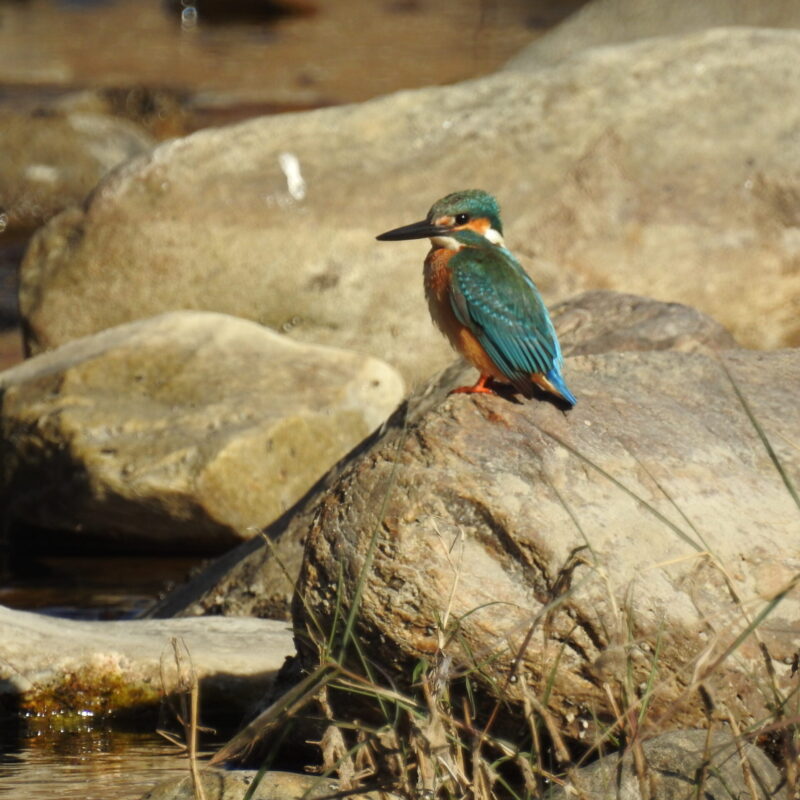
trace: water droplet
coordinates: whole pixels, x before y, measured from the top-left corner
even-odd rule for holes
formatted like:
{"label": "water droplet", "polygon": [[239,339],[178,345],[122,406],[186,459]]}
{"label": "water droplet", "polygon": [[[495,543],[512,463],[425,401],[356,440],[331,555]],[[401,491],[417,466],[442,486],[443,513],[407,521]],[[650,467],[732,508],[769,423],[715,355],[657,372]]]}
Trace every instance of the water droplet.
{"label": "water droplet", "polygon": [[198,25],[198,12],[196,7],[192,5],[185,6],[181,13],[181,26],[184,31],[193,30]]}

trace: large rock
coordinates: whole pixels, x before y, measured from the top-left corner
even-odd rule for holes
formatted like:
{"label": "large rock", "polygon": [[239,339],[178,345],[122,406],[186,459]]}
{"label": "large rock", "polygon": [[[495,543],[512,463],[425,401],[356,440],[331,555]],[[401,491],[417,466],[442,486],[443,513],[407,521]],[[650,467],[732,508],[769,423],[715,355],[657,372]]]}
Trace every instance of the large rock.
{"label": "large rock", "polygon": [[99,186],[87,207],[64,212],[35,237],[22,269],[21,305],[31,350],[39,351],[124,321],[176,307],[209,308],[258,320],[297,338],[369,352],[392,362],[410,380],[426,378],[451,358],[447,343],[432,329],[420,286],[424,243],[378,243],[373,236],[391,226],[421,218],[434,199],[455,189],[477,185],[497,194],[505,209],[506,239],[551,301],[589,287],[617,288],[692,305],[714,316],[745,344],[769,347],[800,342],[800,324],[794,309],[800,299],[796,165],[800,158],[800,31],[729,29],[589,51],[535,74],[507,72],[461,85],[408,92],[355,106],[265,118],[160,145],[150,157],[121,168]]}
{"label": "large rock", "polygon": [[587,48],[627,42],[650,37],[680,34],[721,26],[748,26],[768,28],[800,28],[800,5],[784,0],[761,0],[751,3],[734,0],[704,0],[700,3],[690,0],[592,0],[562,23],[529,45],[512,59],[507,66],[512,69],[531,69],[553,64]]}
{"label": "large rock", "polygon": [[403,382],[391,367],[373,358],[325,347],[299,344],[251,322],[208,312],[175,312],[133,323],[73,342],[0,374],[2,392],[0,460],[4,514],[57,530],[73,530],[104,540],[104,548],[215,551],[251,536],[293,504],[326,469],[381,423],[403,397]]}
{"label": "large rock", "polygon": [[0,210],[6,214],[6,225],[10,228],[33,228],[67,206],[81,203],[86,195],[107,172],[124,161],[153,149],[154,140],[139,127],[128,121],[93,113],[65,113],[50,111],[23,114],[0,111]]}
{"label": "large rock", "polygon": [[[166,596],[151,612],[156,616],[207,614],[247,614],[275,618],[287,618],[295,580],[300,570],[305,539],[320,498],[333,484],[344,464],[339,464],[293,509],[270,526],[266,536],[251,540],[222,556],[187,583]],[[667,304],[632,295],[603,291],[585,292],[555,307],[553,317],[565,355],[628,350],[671,349],[706,352],[735,346],[734,340],[718,323],[693,309],[677,304]],[[422,386],[408,398],[405,414],[408,421],[417,421],[430,406],[432,397],[440,400],[446,390],[474,379],[474,371],[460,360],[427,385]],[[376,442],[379,433],[350,454],[353,459]]]}
{"label": "large rock", "polygon": [[[221,718],[234,723],[270,690],[286,657],[294,653],[291,632],[283,622],[236,617],[195,619],[106,621],[74,621],[0,607],[0,701],[42,719],[49,717],[57,727],[62,720],[88,714],[99,717],[158,711],[165,694],[178,689],[178,675],[188,676],[192,669],[197,679],[204,718]],[[180,668],[178,672],[172,640],[177,640]]]}
{"label": "large rock", "polygon": [[735,347],[737,343],[728,331],[713,319],[691,307],[676,303],[664,303],[645,297],[619,292],[596,290],[583,293],[553,307],[552,314],[564,355],[569,356],[628,351],[669,350],[688,352],[714,352]]}
{"label": "large rock", "polygon": [[[468,671],[521,705],[525,692],[547,700],[551,720],[563,732],[592,743],[597,728],[618,718],[609,696],[625,709],[621,692],[647,692],[643,729],[703,725],[706,713],[696,691],[700,680],[712,702],[745,724],[768,717],[773,679],[777,692],[792,692],[791,662],[797,648],[795,622],[800,614],[800,508],[795,487],[800,486],[800,403],[800,350],[764,353],[736,350],[713,356],[672,352],[632,352],[569,358],[565,377],[580,402],[567,414],[546,402],[513,403],[498,397],[430,396],[429,411],[413,422],[396,415],[385,436],[346,467],[313,512],[294,607],[297,638],[307,668],[316,665],[316,652],[308,643],[331,631],[360,587],[357,632],[361,652],[400,683],[410,680],[419,659],[435,660],[440,648],[453,659],[454,672]],[[753,634],[736,639],[763,610],[757,631],[776,677],[767,673],[762,650]]]}

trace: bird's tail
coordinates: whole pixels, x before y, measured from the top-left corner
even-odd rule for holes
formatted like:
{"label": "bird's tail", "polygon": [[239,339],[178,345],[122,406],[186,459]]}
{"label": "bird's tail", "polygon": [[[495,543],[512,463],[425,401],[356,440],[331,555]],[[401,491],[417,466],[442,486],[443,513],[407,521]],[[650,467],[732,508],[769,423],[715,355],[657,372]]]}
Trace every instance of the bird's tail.
{"label": "bird's tail", "polygon": [[539,376],[540,380],[536,382],[543,388],[560,397],[572,407],[576,404],[577,400],[567,387],[562,376],[557,368],[553,367],[545,374]]}

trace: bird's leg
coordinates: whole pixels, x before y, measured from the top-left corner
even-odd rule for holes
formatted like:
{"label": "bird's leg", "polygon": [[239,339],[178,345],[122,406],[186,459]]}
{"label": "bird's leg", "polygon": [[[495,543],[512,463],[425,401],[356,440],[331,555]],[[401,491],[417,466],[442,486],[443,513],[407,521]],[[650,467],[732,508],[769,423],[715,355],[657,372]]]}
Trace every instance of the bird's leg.
{"label": "bird's leg", "polygon": [[461,386],[450,391],[449,394],[462,393],[468,394],[477,393],[482,393],[496,395],[497,393],[492,386],[493,381],[492,376],[485,374],[481,374],[477,382],[471,386]]}

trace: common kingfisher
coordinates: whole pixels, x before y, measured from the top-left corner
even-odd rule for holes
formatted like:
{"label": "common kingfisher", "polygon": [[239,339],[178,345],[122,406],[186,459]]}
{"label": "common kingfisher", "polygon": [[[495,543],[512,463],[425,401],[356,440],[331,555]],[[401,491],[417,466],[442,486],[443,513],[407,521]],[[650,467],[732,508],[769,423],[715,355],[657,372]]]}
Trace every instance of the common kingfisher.
{"label": "common kingfisher", "polygon": [[571,408],[577,401],[566,385],[561,373],[563,360],[555,329],[537,287],[504,244],[499,205],[493,196],[481,190],[466,190],[447,195],[432,206],[425,220],[391,230],[377,236],[377,240],[388,241],[430,238],[432,246],[424,262],[424,286],[431,316],[453,347],[479,370],[480,376],[475,385],[459,387],[454,392],[496,394],[494,381],[510,384],[526,398],[534,397],[534,385],[558,397]]}

